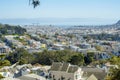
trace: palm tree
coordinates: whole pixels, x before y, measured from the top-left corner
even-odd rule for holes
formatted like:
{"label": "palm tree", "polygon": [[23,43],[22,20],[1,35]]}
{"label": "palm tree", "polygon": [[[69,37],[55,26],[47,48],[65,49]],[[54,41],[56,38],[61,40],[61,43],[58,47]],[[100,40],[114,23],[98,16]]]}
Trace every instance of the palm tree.
{"label": "palm tree", "polygon": [[40,1],[38,0],[29,0],[29,5],[32,4],[35,9],[39,4],[40,6]]}

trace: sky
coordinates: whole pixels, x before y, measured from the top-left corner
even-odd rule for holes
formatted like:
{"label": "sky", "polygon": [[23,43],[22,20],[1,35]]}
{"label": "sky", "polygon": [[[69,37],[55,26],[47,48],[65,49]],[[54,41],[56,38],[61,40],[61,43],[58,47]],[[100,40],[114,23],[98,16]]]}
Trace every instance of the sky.
{"label": "sky", "polygon": [[40,6],[34,9],[32,5],[29,5],[29,0],[1,0],[0,5],[0,19],[15,19],[20,18],[24,19],[35,18],[63,18],[61,19],[68,18],[73,19],[77,18],[84,19],[96,19],[113,20],[119,20],[120,18],[120,0],[40,0]]}

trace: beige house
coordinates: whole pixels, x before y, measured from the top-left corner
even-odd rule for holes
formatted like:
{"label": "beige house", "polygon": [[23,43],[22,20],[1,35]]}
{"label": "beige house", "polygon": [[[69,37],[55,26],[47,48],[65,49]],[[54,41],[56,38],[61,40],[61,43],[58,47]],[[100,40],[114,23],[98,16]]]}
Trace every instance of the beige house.
{"label": "beige house", "polygon": [[95,77],[96,76],[92,74],[91,76],[86,79],[87,80],[99,80]]}
{"label": "beige house", "polygon": [[50,74],[51,80],[82,80],[82,76],[83,72],[82,69],[75,65],[72,65],[68,63],[54,62],[51,67],[50,72],[49,70]]}
{"label": "beige house", "polygon": [[84,72],[82,78],[82,80],[105,80],[105,78],[107,74],[107,73],[104,69],[92,67],[83,67],[82,70]]}

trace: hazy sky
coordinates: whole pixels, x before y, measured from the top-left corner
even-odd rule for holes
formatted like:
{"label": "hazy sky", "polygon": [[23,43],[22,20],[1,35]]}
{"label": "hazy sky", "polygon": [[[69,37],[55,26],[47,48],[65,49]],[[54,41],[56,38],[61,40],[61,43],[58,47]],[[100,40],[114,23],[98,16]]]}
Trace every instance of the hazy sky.
{"label": "hazy sky", "polygon": [[29,0],[1,0],[0,5],[0,19],[7,18],[42,18],[40,17],[45,18],[43,17],[48,18],[97,18],[114,19],[120,19],[120,0],[39,0],[41,1],[41,5],[35,9],[34,10],[32,6],[29,6]]}

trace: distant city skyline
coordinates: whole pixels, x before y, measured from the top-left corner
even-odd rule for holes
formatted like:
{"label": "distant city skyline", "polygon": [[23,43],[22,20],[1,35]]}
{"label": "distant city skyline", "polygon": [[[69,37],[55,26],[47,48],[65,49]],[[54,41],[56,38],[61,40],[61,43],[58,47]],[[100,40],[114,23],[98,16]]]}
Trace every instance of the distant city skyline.
{"label": "distant city skyline", "polygon": [[[61,19],[68,18],[79,18],[88,20],[88,21],[92,19],[96,19],[96,23],[97,25],[97,20],[105,19],[102,21],[109,20],[104,24],[108,24],[110,22],[114,22],[120,19],[120,4],[119,6],[120,0],[40,0],[40,6],[39,6],[34,9],[32,5],[29,5],[29,0],[2,0],[0,3],[0,10],[1,10],[0,14],[0,22],[4,22],[1,20],[6,19],[24,19],[39,18],[43,19],[43,18],[47,19],[46,18],[63,18]],[[91,22],[90,24],[92,24]]]}

